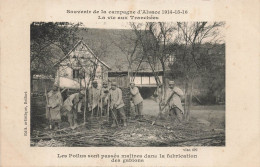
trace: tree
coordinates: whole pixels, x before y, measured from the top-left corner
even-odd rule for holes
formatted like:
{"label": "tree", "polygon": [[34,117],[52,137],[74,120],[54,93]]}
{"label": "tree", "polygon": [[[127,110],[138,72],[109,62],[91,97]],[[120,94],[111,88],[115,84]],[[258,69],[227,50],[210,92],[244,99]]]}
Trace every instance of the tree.
{"label": "tree", "polygon": [[[192,104],[193,88],[194,80],[199,76],[206,73],[205,68],[208,66],[212,59],[207,53],[202,46],[206,43],[215,44],[221,43],[223,38],[219,28],[223,27],[224,23],[222,22],[216,22],[212,23],[204,22],[184,22],[170,23],[160,22],[156,23],[152,22],[148,22],[144,24],[146,25],[140,24],[131,23],[131,26],[140,42],[142,49],[143,55],[148,62],[151,68],[154,73],[157,83],[160,84],[160,81],[156,75],[156,68],[159,61],[161,68],[163,71],[163,75],[162,80],[164,96],[166,95],[166,73],[168,65],[172,69],[171,72],[175,77],[179,77],[183,78],[185,87],[185,118],[188,122],[190,115],[190,108]],[[174,58],[173,62],[169,64],[169,58]]]}
{"label": "tree", "polygon": [[[172,44],[171,50],[175,51],[175,63],[171,67],[173,73],[179,72],[179,75],[183,76],[184,80],[185,90],[185,119],[188,121],[190,117],[190,108],[192,104],[193,90],[194,79],[199,76],[201,76],[207,72],[211,61],[212,61],[212,57],[209,56],[205,50],[204,43],[216,44],[221,42],[223,37],[220,33],[219,27],[225,26],[223,22],[216,22],[212,23],[204,22],[177,22],[177,33],[175,37],[175,42],[173,46]],[[211,46],[216,46],[215,44]]]}
{"label": "tree", "polygon": [[[135,34],[134,34],[127,32],[128,33],[122,32],[120,32],[114,35],[119,36],[115,39],[121,39],[119,40],[113,40],[112,43],[125,55],[128,65],[128,79],[129,81],[130,77],[133,77],[133,67],[134,63],[140,60],[140,47],[139,40],[140,39],[136,38]],[[118,63],[114,64],[119,68]]]}
{"label": "tree", "polygon": [[33,22],[30,26],[30,52],[31,74],[31,88],[32,86],[32,79],[34,74],[50,74],[54,75],[56,70],[53,66],[56,62],[66,55],[68,52],[75,44],[79,39],[77,32],[80,27],[83,23],[78,23],[56,22],[57,23],[51,22]]}
{"label": "tree", "polygon": [[[96,71],[98,62],[98,60],[94,58],[85,57],[87,56],[84,54],[78,53],[78,55],[73,57],[75,58],[72,60],[68,59],[67,67],[74,69],[74,68],[79,69],[78,84],[79,82],[80,88],[79,90],[85,90],[84,93],[84,109],[83,111],[84,115],[83,117],[84,121],[84,125],[86,122],[86,113],[88,106],[87,100],[89,87],[90,87],[90,82],[92,82],[95,78]],[[82,87],[82,80],[84,84]],[[65,70],[67,69],[62,69]]]}
{"label": "tree", "polygon": [[[159,23],[152,22],[148,22],[144,24],[146,25],[140,24],[131,23],[131,26],[135,33],[139,41],[142,48],[144,58],[146,59],[152,70],[155,76],[155,79],[158,85],[163,84],[164,96],[166,95],[165,90],[166,92],[166,77],[167,61],[169,57],[172,53],[172,51],[169,47],[172,42],[173,34],[176,30],[176,28],[173,23],[157,22]],[[162,81],[159,80],[158,73],[155,71],[158,71],[158,61],[160,65],[163,72]]]}
{"label": "tree", "polygon": [[207,43],[203,45],[204,51],[205,49],[204,54],[207,54],[207,59],[206,59],[203,72],[201,73],[201,77],[202,85],[204,86],[204,90],[206,90],[205,102],[203,103],[211,103],[215,104],[221,102],[223,102],[225,98],[225,44],[209,44]]}

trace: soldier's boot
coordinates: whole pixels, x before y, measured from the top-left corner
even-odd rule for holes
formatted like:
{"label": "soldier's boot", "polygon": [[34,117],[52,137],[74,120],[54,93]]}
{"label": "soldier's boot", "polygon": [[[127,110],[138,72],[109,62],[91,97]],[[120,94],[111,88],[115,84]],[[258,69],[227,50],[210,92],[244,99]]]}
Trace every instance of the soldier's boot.
{"label": "soldier's boot", "polygon": [[53,129],[56,130],[58,129],[57,124],[57,122],[54,122],[53,125]]}
{"label": "soldier's boot", "polygon": [[51,130],[53,129],[53,122],[54,121],[50,120],[49,120],[48,124],[49,123],[47,128],[46,126],[46,129]]}
{"label": "soldier's boot", "polygon": [[54,130],[55,128],[55,122],[52,121],[50,124],[50,130]]}
{"label": "soldier's boot", "polygon": [[123,119],[123,126],[126,127],[127,126],[126,121],[126,119]]}
{"label": "soldier's boot", "polygon": [[143,120],[144,119],[143,115],[139,115],[139,120]]}
{"label": "soldier's boot", "polygon": [[172,117],[173,126],[177,126],[179,123],[179,122],[176,117]]}
{"label": "soldier's boot", "polygon": [[75,120],[74,125],[74,127],[77,128],[79,126]]}
{"label": "soldier's boot", "polygon": [[114,119],[113,122],[111,126],[112,127],[116,127],[116,124]]}
{"label": "soldier's boot", "polygon": [[58,122],[58,129],[61,129],[61,122]]}
{"label": "soldier's boot", "polygon": [[70,117],[69,116],[68,121],[70,125],[70,128],[73,128],[74,123],[72,118]]}
{"label": "soldier's boot", "polygon": [[47,130],[51,130],[52,128],[51,124],[49,124],[43,129]]}
{"label": "soldier's boot", "polygon": [[75,117],[73,119],[74,127],[78,127],[77,120]]}

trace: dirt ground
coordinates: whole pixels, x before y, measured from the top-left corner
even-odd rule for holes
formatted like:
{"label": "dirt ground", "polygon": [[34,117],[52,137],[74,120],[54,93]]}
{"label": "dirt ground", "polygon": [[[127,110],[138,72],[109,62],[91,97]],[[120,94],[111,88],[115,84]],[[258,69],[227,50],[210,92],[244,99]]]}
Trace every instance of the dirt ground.
{"label": "dirt ground", "polygon": [[[182,124],[173,124],[171,118],[165,114],[152,125],[152,124],[159,112],[158,105],[156,102],[151,99],[146,99],[144,102],[144,112],[145,118],[140,120],[130,119],[128,121],[128,126],[124,127],[120,126],[115,128],[111,128],[106,118],[90,119],[84,126],[83,124],[75,129],[68,128],[68,123],[64,122],[62,125],[62,129],[58,130],[45,130],[46,122],[37,120],[45,118],[35,117],[31,117],[36,121],[41,123],[36,126],[34,123],[31,133],[31,146],[40,147],[85,147],[92,146],[99,147],[103,146],[108,147],[112,146],[125,147],[147,147],[145,146],[153,147],[160,146],[164,147],[171,146],[225,146],[225,105],[211,106],[193,106],[191,110],[191,117],[189,121]],[[93,128],[90,128],[93,123],[97,125]]]}

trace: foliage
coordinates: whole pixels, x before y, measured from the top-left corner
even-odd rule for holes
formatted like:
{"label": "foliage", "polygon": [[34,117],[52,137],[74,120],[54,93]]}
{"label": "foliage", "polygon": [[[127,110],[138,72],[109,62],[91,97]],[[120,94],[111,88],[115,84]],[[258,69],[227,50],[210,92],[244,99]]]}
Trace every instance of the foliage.
{"label": "foliage", "polygon": [[[188,66],[189,63],[192,63],[192,56],[184,56],[181,52],[183,46],[178,46],[178,51],[175,56],[176,58],[175,62],[169,66],[171,69],[171,76],[176,79],[185,81],[187,76],[195,76],[194,80],[200,78],[200,82],[196,84],[198,84],[198,90],[204,90],[204,95],[201,96],[200,99],[203,104],[208,103],[216,103],[216,97],[225,98],[225,44],[213,44],[207,43],[200,46],[199,50],[197,50],[200,56],[197,60],[198,65],[199,63],[200,68],[196,68],[195,64]],[[189,72],[185,76],[185,70]]]}
{"label": "foliage", "polygon": [[[140,42],[142,47],[143,55],[148,61],[153,72],[154,72],[158,61],[159,61],[163,71],[163,80],[162,82],[165,96],[166,92],[166,83],[165,74],[168,66],[170,65],[172,76],[183,79],[185,87],[185,108],[186,112],[185,118],[189,121],[190,113],[190,107],[192,103],[194,80],[199,77],[210,78],[211,75],[220,76],[213,73],[218,70],[212,68],[218,68],[218,65],[214,65],[218,59],[218,57],[214,57],[209,54],[210,49],[223,41],[223,36],[221,33],[220,28],[224,26],[224,22],[184,22],[170,23],[160,22],[156,23],[152,22],[148,22],[144,24],[146,25],[131,23],[131,26]],[[214,81],[219,81],[220,83],[212,84],[215,82],[210,82],[207,86],[210,90],[216,89],[215,87],[224,81],[216,77]],[[175,60],[169,62],[170,58]],[[224,76],[222,71],[220,75]],[[208,42],[208,46],[204,44]]]}
{"label": "foliage", "polygon": [[31,69],[32,73],[49,74],[54,72],[53,66],[55,62],[56,62],[68,53],[68,52],[80,38],[76,35],[78,30],[82,24],[78,23],[74,24],[75,23],[59,22],[33,22],[30,27],[30,41],[31,39],[30,53]]}
{"label": "foliage", "polygon": [[[110,38],[113,44],[124,54],[127,61],[128,67],[129,76],[132,76],[133,74],[132,72],[136,70],[137,69],[132,69],[134,68],[134,64],[139,64],[141,55],[140,44],[139,44],[140,42],[138,38],[137,39],[134,33],[132,33],[121,31],[117,31],[119,32],[112,34],[117,37],[115,38]],[[119,61],[117,61],[121,59],[117,59],[115,65],[120,72],[122,68],[122,58],[119,64]],[[136,65],[138,66],[136,67],[140,69],[140,66]],[[115,40],[115,39],[119,39],[120,40]]]}

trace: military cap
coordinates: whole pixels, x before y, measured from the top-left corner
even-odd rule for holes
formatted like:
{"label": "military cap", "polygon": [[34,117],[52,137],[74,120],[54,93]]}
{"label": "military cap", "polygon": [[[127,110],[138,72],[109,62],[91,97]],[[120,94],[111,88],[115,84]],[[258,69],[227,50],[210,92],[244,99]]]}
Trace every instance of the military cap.
{"label": "military cap", "polygon": [[85,95],[85,90],[81,90],[80,93],[80,94]]}
{"label": "military cap", "polygon": [[59,87],[56,83],[52,86],[55,87],[59,88]]}
{"label": "military cap", "polygon": [[171,85],[175,84],[175,82],[173,81],[169,81],[170,86]]}
{"label": "military cap", "polygon": [[111,85],[113,86],[117,86],[117,83],[116,82],[112,82]]}
{"label": "military cap", "polygon": [[131,84],[135,85],[135,82],[134,81],[130,81],[130,86]]}

